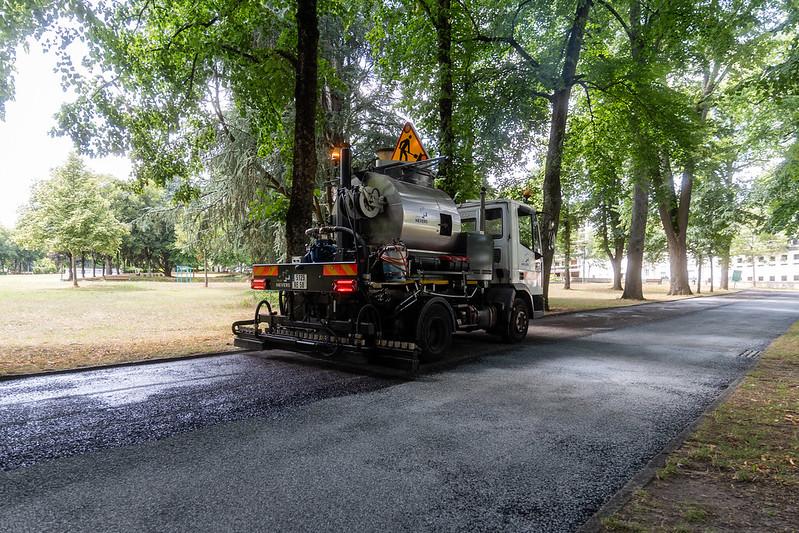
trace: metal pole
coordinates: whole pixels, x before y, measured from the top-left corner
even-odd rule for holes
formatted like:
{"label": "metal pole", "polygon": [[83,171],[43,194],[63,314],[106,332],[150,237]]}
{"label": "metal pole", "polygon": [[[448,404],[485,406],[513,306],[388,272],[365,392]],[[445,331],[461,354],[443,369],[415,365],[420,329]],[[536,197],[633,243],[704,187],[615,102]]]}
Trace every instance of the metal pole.
{"label": "metal pole", "polygon": [[485,223],[486,213],[485,207],[486,191],[487,191],[486,187],[481,187],[480,194],[480,221],[479,230],[481,234],[485,234],[485,229],[486,221]]}

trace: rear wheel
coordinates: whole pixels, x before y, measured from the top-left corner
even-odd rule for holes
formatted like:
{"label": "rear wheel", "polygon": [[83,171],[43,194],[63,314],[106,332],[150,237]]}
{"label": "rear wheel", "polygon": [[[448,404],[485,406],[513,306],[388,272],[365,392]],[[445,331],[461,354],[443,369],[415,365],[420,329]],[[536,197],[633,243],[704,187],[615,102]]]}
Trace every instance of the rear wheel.
{"label": "rear wheel", "polygon": [[451,344],[453,331],[451,315],[446,303],[435,301],[431,301],[423,307],[417,320],[416,337],[417,346],[421,349],[421,361],[433,361],[439,359],[449,348]]}
{"label": "rear wheel", "polygon": [[515,298],[510,314],[509,319],[502,329],[501,336],[505,342],[514,343],[521,342],[526,336],[528,331],[530,315],[529,309],[527,303],[521,298]]}

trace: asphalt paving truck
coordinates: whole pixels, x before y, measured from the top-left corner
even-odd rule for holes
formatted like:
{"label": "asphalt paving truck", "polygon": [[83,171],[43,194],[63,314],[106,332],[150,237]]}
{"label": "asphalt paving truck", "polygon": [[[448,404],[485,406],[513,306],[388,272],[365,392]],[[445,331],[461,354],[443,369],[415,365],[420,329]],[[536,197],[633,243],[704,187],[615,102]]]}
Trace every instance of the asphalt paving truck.
{"label": "asphalt paving truck", "polygon": [[540,237],[535,211],[530,205],[510,199],[486,200],[484,188],[479,199],[458,205],[444,192],[434,187],[434,166],[442,158],[411,161],[378,160],[373,168],[352,173],[350,148],[341,148],[339,182],[329,223],[307,229],[309,240],[306,254],[287,263],[252,265],[252,289],[278,292],[275,306],[266,297],[256,306],[254,318],[233,323],[236,346],[249,349],[283,348],[325,358],[355,356],[406,365],[415,370],[421,362],[437,360],[449,349],[454,332],[483,330],[507,342],[519,342],[526,337],[530,320],[544,315]]}

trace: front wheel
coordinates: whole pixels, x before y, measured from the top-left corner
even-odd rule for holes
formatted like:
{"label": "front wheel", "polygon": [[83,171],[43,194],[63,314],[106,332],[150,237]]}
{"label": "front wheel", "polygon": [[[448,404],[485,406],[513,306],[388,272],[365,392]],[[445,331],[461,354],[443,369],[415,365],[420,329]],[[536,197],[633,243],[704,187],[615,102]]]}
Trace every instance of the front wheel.
{"label": "front wheel", "polygon": [[501,335],[504,341],[510,343],[518,343],[525,339],[527,335],[529,325],[530,315],[529,309],[526,302],[521,298],[516,298],[513,303],[509,318],[502,330]]}
{"label": "front wheel", "polygon": [[451,343],[453,331],[451,316],[446,303],[433,301],[423,306],[417,321],[416,335],[417,345],[421,351],[420,359],[424,362],[437,360],[447,351]]}

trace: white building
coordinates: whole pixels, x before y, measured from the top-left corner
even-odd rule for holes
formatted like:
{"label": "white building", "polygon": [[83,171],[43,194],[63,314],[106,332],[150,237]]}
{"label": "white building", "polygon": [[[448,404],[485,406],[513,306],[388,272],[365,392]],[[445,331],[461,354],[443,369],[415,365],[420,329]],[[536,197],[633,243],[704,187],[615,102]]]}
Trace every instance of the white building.
{"label": "white building", "polygon": [[[739,255],[731,257],[729,268],[729,287],[751,287],[754,279],[756,287],[773,288],[792,288],[799,289],[799,239],[792,239],[783,250],[765,255],[755,257],[753,272],[752,257]],[[586,258],[581,250],[575,250],[571,259],[570,271],[573,281],[608,283],[612,282],[612,269],[609,261],[596,258]],[[668,261],[653,264],[645,263],[643,277],[648,283],[667,282],[670,275],[670,267]],[[692,287],[695,290],[698,268],[695,259],[689,255],[688,272]],[[564,273],[563,256],[556,256],[551,273],[558,279],[562,279]],[[702,290],[709,288],[711,280],[710,264],[706,260],[702,266]],[[714,288],[720,286],[721,266],[719,258],[714,258],[712,274]],[[626,257],[622,261],[622,280],[626,266]],[[739,282],[734,280],[739,276]]]}
{"label": "white building", "polygon": [[752,285],[754,280],[756,287],[785,288],[799,288],[799,239],[792,239],[784,250],[766,255],[760,255],[754,258],[754,265],[752,256],[735,256],[731,258],[730,277],[734,276],[732,271],[740,271],[743,285]]}

